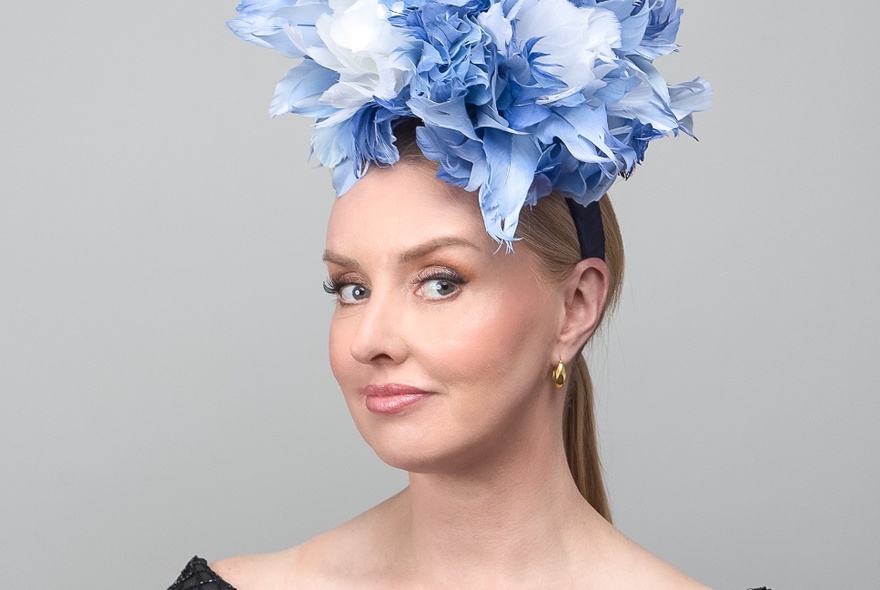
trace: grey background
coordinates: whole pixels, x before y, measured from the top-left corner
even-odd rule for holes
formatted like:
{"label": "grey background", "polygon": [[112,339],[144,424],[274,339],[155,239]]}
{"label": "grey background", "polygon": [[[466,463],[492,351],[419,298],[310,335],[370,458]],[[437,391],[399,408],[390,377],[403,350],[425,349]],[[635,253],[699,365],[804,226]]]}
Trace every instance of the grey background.
{"label": "grey background", "polygon": [[[402,487],[406,478],[377,461],[353,428],[326,361],[326,327],[332,303],[320,288],[324,222],[332,199],[327,173],[307,165],[307,121],[265,116],[274,83],[288,67],[284,59],[236,40],[223,26],[234,14],[234,2],[95,2],[7,3],[0,28],[0,157],[0,585],[4,588],[165,588],[194,552],[212,558],[285,548],[340,523]],[[658,62],[672,82],[704,74],[717,88],[715,107],[697,118],[698,143],[685,138],[654,143],[645,166],[614,190],[629,255],[623,304],[591,354],[599,390],[602,447],[616,521],[635,541],[717,588],[877,588],[880,577],[880,447],[878,266],[880,206],[876,186],[878,71],[875,30],[880,11],[876,2],[714,2],[684,1],[683,52]]]}

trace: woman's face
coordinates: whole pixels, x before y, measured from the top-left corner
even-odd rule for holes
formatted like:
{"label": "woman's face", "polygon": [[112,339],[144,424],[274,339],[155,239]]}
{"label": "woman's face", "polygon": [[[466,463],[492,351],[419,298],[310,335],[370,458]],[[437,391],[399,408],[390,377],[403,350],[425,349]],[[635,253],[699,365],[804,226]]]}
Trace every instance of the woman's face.
{"label": "woman's face", "polygon": [[513,253],[506,253],[486,234],[475,196],[435,179],[431,173],[411,164],[399,164],[393,168],[372,170],[334,204],[328,227],[325,257],[329,274],[328,289],[338,297],[330,331],[330,364],[359,431],[383,461],[413,472],[432,472],[468,468],[485,457],[520,446],[547,430],[557,437],[559,391],[554,391],[549,373],[558,359],[555,350],[558,333],[564,319],[564,303],[559,289],[547,282],[534,255],[520,242]]}

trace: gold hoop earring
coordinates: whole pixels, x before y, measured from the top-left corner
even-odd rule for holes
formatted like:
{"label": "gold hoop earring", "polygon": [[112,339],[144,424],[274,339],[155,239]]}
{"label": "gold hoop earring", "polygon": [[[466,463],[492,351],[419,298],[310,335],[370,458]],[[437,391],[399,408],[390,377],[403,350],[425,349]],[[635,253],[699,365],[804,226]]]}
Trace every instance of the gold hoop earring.
{"label": "gold hoop earring", "polygon": [[566,379],[566,373],[564,364],[561,358],[553,370],[552,374],[555,386],[557,389],[562,388],[565,383]]}

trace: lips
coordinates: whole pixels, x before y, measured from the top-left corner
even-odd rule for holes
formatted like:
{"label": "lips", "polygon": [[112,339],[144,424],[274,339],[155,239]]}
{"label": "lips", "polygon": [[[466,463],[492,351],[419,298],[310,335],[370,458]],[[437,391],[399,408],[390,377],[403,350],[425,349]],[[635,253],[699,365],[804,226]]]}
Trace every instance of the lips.
{"label": "lips", "polygon": [[417,388],[401,384],[384,384],[380,385],[372,384],[361,389],[361,394],[365,396],[365,404],[369,411],[380,414],[396,414],[422,401],[433,394]]}

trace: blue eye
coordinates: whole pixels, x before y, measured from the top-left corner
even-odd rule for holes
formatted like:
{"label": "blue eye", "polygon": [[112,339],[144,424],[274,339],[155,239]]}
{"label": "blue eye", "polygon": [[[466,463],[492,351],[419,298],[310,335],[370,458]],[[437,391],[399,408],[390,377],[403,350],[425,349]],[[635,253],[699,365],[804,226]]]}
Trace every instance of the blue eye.
{"label": "blue eye", "polygon": [[369,297],[370,291],[362,285],[354,284],[348,284],[339,287],[337,294],[341,302],[348,304],[361,302]]}
{"label": "blue eye", "polygon": [[421,293],[427,298],[437,299],[447,297],[457,292],[458,286],[449,280],[441,279],[430,279],[432,280],[425,281],[420,288]]}
{"label": "blue eye", "polygon": [[345,305],[358,303],[366,299],[370,296],[370,290],[362,284],[353,282],[346,282],[342,280],[334,278],[329,278],[323,282],[323,291],[335,296],[338,302]]}
{"label": "blue eye", "polygon": [[425,274],[418,277],[415,281],[419,286],[418,291],[421,296],[425,298],[434,300],[447,298],[456,295],[460,290],[462,285],[468,282],[457,272],[448,268],[440,268],[429,274]]}

